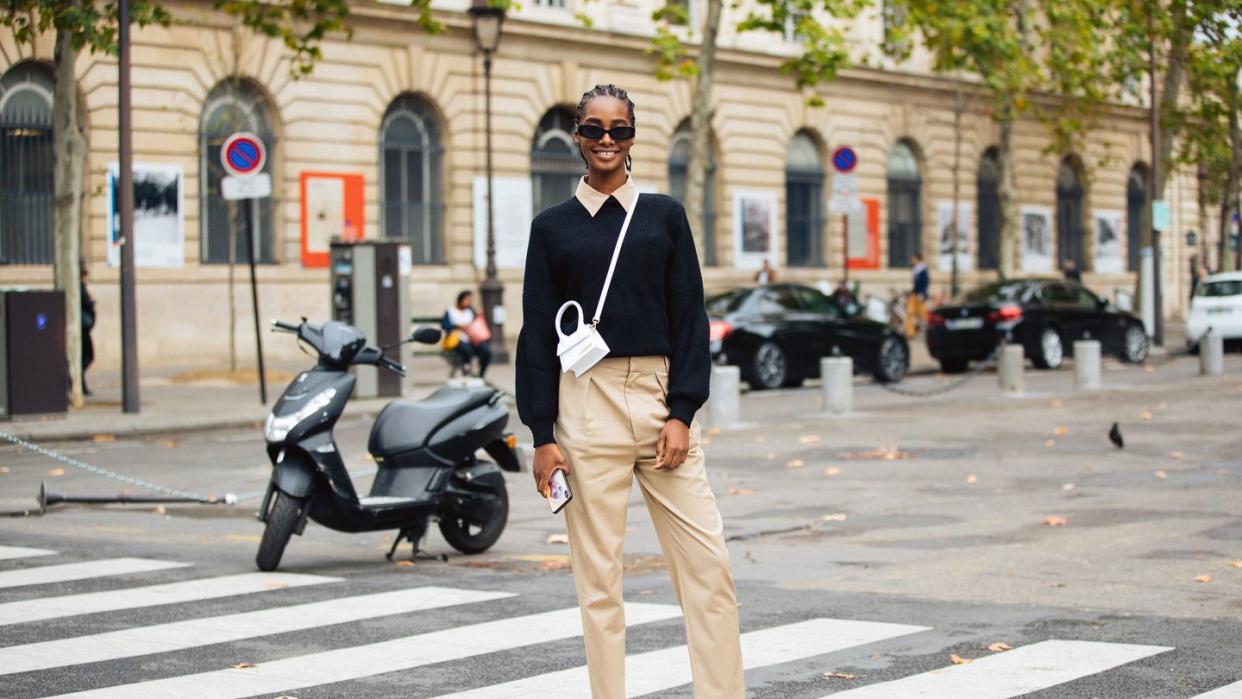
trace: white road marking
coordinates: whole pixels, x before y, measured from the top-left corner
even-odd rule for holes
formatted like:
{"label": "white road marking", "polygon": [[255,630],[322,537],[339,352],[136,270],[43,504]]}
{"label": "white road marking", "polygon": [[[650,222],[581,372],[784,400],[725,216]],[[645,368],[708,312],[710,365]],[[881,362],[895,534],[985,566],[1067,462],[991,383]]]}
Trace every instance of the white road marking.
{"label": "white road marking", "polygon": [[0,626],[86,614],[141,608],[217,598],[334,582],[342,582],[341,578],[285,573],[246,573],[236,575],[199,579],[149,586],[28,600],[0,604]]}
{"label": "white road marking", "polygon": [[449,606],[513,597],[512,593],[464,590],[436,587],[422,587],[220,616],[195,619],[65,639],[0,648],[0,675],[46,669],[185,649]]}
{"label": "white road marking", "polygon": [[134,558],[116,558],[3,571],[0,571],[0,588],[5,588],[79,580],[91,578],[149,572],[175,568],[190,567],[189,563],[174,562]]}
{"label": "white road marking", "polygon": [[[247,669],[228,669],[100,689],[62,696],[69,697],[114,697],[120,699],[165,699],[170,696],[193,696],[197,699],[230,699],[285,691],[350,680],[569,638],[582,635],[581,616],[577,607],[454,628],[375,643],[322,652],[263,663]],[[679,617],[681,612],[677,606],[636,603],[626,603],[625,610],[627,624],[641,624]]]}
{"label": "white road marking", "polygon": [[[746,633],[741,636],[745,669],[751,669],[788,662],[918,632],[930,630],[925,627],[861,621],[826,619],[813,619],[792,624]],[[519,697],[555,697],[562,699],[591,697],[587,667],[580,666],[569,669],[445,696],[438,699],[515,699]],[[692,682],[687,646],[681,646],[626,657],[626,694],[631,697],[662,691]]]}
{"label": "white road marking", "polygon": [[1062,640],[1049,640],[976,659],[972,663],[951,666],[889,682],[882,682],[831,695],[832,699],[858,698],[927,697],[950,699],[969,696],[973,699],[1002,699],[1038,691],[1174,649],[1167,647]]}
{"label": "white road marking", "polygon": [[1242,681],[1238,681],[1230,684],[1193,697],[1192,699],[1242,699]]}
{"label": "white road marking", "polygon": [[32,548],[4,546],[0,546],[0,560],[5,560],[48,555],[55,555],[57,552],[49,550]]}

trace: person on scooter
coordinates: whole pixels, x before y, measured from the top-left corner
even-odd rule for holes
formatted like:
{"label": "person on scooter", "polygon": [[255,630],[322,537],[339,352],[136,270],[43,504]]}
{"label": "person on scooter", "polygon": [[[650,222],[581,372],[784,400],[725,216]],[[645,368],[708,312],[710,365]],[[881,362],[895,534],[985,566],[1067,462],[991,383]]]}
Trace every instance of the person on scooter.
{"label": "person on scooter", "polygon": [[[559,468],[567,474],[573,498],[565,507],[572,571],[580,606],[591,692],[596,699],[625,698],[625,625],[622,598],[622,551],[628,500],[634,478],[638,478],[683,609],[696,696],[741,699],[745,694],[736,594],[720,515],[706,475],[699,423],[693,417],[708,397],[711,363],[702,279],[691,228],[682,205],[668,195],[640,194],[630,178],[630,151],[635,139],[634,105],[625,91],[609,83],[586,92],[577,107],[574,140],[588,168],[573,197],[540,213],[532,223],[526,260],[523,297],[524,318],[516,353],[516,395],[520,419],[533,431],[535,450],[533,469],[536,489],[547,498],[551,474]],[[610,351],[582,374],[560,371],[556,317],[559,308],[571,299],[591,310],[603,295],[605,302],[597,329]],[[627,215],[630,221],[606,295],[601,290]]]}
{"label": "person on scooter", "polygon": [[489,340],[483,339],[479,333],[475,322],[478,317],[472,305],[472,291],[464,290],[458,294],[455,305],[447,308],[440,324],[447,334],[456,331],[461,334],[454,350],[458,353],[463,373],[467,375],[471,374],[471,362],[477,355],[479,362],[478,376],[483,378],[490,363],[492,355]]}

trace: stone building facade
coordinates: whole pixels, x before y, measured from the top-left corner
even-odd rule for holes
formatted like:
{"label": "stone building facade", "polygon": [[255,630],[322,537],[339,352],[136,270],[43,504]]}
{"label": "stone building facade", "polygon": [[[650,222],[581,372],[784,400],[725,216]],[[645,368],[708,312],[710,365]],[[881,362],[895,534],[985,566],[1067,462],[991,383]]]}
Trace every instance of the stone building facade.
{"label": "stone building facade", "polygon": [[[137,272],[141,361],[146,365],[218,364],[228,359],[231,344],[246,364],[253,329],[244,264],[230,271],[230,227],[234,235],[233,260],[245,261],[240,226],[256,232],[262,317],[328,317],[328,270],[306,264],[304,245],[306,179],[347,174],[360,184],[357,212],[346,202],[343,232],[402,239],[413,247],[409,305],[415,315],[436,315],[463,288],[476,287],[484,274],[477,264],[475,186],[485,169],[482,67],[462,0],[436,4],[444,33],[421,33],[411,9],[383,3],[357,3],[352,41],[336,38],[323,43],[324,58],[307,79],[290,78],[288,53],[278,43],[244,30],[204,2],[169,2],[175,24],[135,31],[133,49],[134,160],[157,172],[180,172],[180,253]],[[933,270],[933,291],[946,291],[950,274],[940,268],[939,237],[954,192],[955,105],[962,106],[958,185],[964,240],[961,279],[965,287],[995,276],[994,150],[997,132],[973,86],[932,74],[921,56],[897,65],[878,54],[883,19],[874,10],[851,21],[850,42],[869,67],[852,68],[822,88],[824,107],[812,107],[778,66],[798,46],[793,37],[723,32],[714,96],[713,149],[706,221],[696,223],[708,293],[752,282],[754,264],[767,255],[784,280],[835,284],[843,277],[844,220],[826,209],[833,179],[829,153],[842,144],[856,149],[858,192],[873,208],[852,223],[863,236],[871,225],[875,249],[849,273],[868,292],[884,296],[909,286],[908,252],[923,250]],[[568,142],[573,106],[590,85],[612,82],[628,89],[637,105],[638,139],[633,149],[635,178],[645,189],[683,194],[692,86],[686,81],[659,82],[647,52],[651,31],[649,0],[571,5],[575,0],[535,0],[509,16],[493,70],[493,151],[496,177],[506,185],[496,217],[519,231],[543,204],[567,197],[583,166]],[[1142,175],[1149,160],[1144,111],[1121,105],[1111,108],[1081,154],[1047,154],[1048,134],[1037,120],[1022,121],[1016,131],[1017,206],[1042,208],[1047,232],[1040,251],[1053,267],[1067,256],[1081,264],[1086,282],[1103,296],[1134,288],[1136,212],[1141,212]],[[84,54],[77,65],[89,149],[82,239],[99,307],[95,340],[100,364],[119,363],[118,274],[109,263],[108,166],[117,159],[117,75],[112,57]],[[20,175],[11,157],[3,164],[6,214],[0,225],[0,285],[50,285],[50,242],[39,243],[38,191],[51,181]],[[50,104],[51,36],[23,46],[0,29],[0,126],[15,134],[20,106]],[[246,213],[219,198],[221,140],[234,130],[255,131],[267,142],[274,197]],[[1165,308],[1174,318],[1185,311],[1191,254],[1184,232],[1215,229],[1198,220],[1194,177],[1180,172],[1166,192],[1173,205],[1173,235],[1166,235]],[[520,328],[521,259],[501,266],[511,337]],[[1115,230],[1113,247],[1098,250],[1097,213]],[[296,350],[268,344],[278,360]],[[763,233],[772,241],[766,252],[754,250]],[[323,189],[339,198],[350,184]],[[589,30],[574,15],[591,14]]]}

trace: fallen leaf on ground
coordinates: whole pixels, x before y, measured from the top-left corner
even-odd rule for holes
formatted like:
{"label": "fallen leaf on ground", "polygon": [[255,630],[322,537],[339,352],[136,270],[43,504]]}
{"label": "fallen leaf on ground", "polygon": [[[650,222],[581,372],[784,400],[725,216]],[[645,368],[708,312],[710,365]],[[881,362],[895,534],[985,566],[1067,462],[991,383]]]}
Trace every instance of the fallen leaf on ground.
{"label": "fallen leaf on ground", "polygon": [[1156,370],[1155,369],[1154,365],[1149,364],[1145,364],[1143,368],[1145,372],[1150,373],[1154,372]]}
{"label": "fallen leaf on ground", "polygon": [[786,468],[800,468],[805,467],[805,462],[801,459],[794,459],[789,461],[785,463]]}
{"label": "fallen leaf on ground", "polygon": [[1184,454],[1179,451],[1172,451],[1169,456],[1175,460],[1180,460],[1184,459]]}
{"label": "fallen leaf on ground", "polygon": [[1002,642],[998,642],[992,644],[987,647],[988,650],[992,652],[1001,652],[1012,649],[1012,647],[1006,643]]}
{"label": "fallen leaf on ground", "polygon": [[1237,569],[1242,569],[1242,560],[1235,560],[1230,563],[1230,567]]}
{"label": "fallen leaf on ground", "polygon": [[836,513],[832,514],[826,514],[820,517],[821,521],[846,521],[848,518],[847,514],[843,513]]}
{"label": "fallen leaf on ground", "polygon": [[731,486],[728,490],[728,495],[734,495],[745,496],[752,495],[756,492],[753,489],[749,488],[735,486]]}
{"label": "fallen leaf on ground", "polygon": [[1053,408],[1059,408],[1063,406],[1063,401],[1059,399],[1054,399],[1049,402],[1049,406]]}
{"label": "fallen leaf on ground", "polygon": [[571,566],[570,561],[567,559],[561,559],[542,561],[541,568],[545,570],[560,570],[569,569]]}
{"label": "fallen leaf on ground", "polygon": [[1046,447],[1053,447],[1057,444],[1055,439],[1047,439],[1044,443],[1045,448]]}
{"label": "fallen leaf on ground", "polygon": [[266,583],[266,587],[270,589],[285,589],[289,587],[286,583],[270,582]]}
{"label": "fallen leaf on ground", "polygon": [[1065,483],[1062,487],[1062,491],[1073,491],[1077,486],[1073,483]]}
{"label": "fallen leaf on ground", "polygon": [[397,567],[412,567],[416,564],[412,561],[406,560],[395,561],[394,566]]}
{"label": "fallen leaf on ground", "polygon": [[65,475],[65,470],[59,467],[51,469],[46,474],[51,477],[59,477]]}
{"label": "fallen leaf on ground", "polygon": [[721,427],[712,427],[707,430],[708,434],[713,436],[721,433]]}
{"label": "fallen leaf on ground", "polygon": [[1067,426],[1058,426],[1055,430],[1055,435],[1067,435],[1069,430]]}
{"label": "fallen leaf on ground", "polygon": [[861,676],[852,674],[840,672],[825,672],[822,676],[826,679],[835,679],[852,680],[857,679]]}
{"label": "fallen leaf on ground", "polygon": [[834,467],[828,467],[825,471],[825,475],[831,477],[835,477],[841,473],[841,469],[838,467],[832,466]]}
{"label": "fallen leaf on ground", "polygon": [[179,441],[175,439],[165,439],[160,442],[163,447],[168,448],[178,448],[180,445]]}
{"label": "fallen leaf on ground", "polygon": [[974,659],[964,658],[955,654],[951,654],[949,657],[950,661],[955,665],[959,665],[968,664],[974,661],[972,660]]}
{"label": "fallen leaf on ground", "polygon": [[1140,420],[1149,421],[1153,418],[1153,414],[1151,410],[1145,408],[1140,412],[1139,416]]}
{"label": "fallen leaf on ground", "polygon": [[849,459],[873,460],[877,459],[890,461],[895,460],[903,460],[909,457],[908,453],[901,451],[895,446],[881,446],[876,449],[844,454],[841,457]]}
{"label": "fallen leaf on ground", "polygon": [[966,483],[971,484],[976,484],[978,481],[978,477],[974,474],[969,474],[966,478]]}
{"label": "fallen leaf on ground", "polygon": [[799,442],[803,444],[807,444],[819,442],[821,438],[817,435],[803,435],[799,437]]}
{"label": "fallen leaf on ground", "polygon": [[759,443],[766,443],[769,439],[765,436],[760,435],[754,438],[754,442]]}
{"label": "fallen leaf on ground", "polygon": [[1212,579],[1211,575],[1204,574],[1206,575],[1201,575],[1196,577],[1195,581],[1199,583],[1211,583]]}
{"label": "fallen leaf on ground", "polygon": [[163,505],[158,505],[153,510],[154,514],[159,515],[166,515],[166,507]]}
{"label": "fallen leaf on ground", "polygon": [[1156,478],[1161,479],[1166,479],[1168,475],[1165,470],[1157,470],[1154,474]]}
{"label": "fallen leaf on ground", "polygon": [[1066,584],[1062,582],[1054,582],[1049,584],[1050,587],[1055,588],[1062,588],[1066,587]]}
{"label": "fallen leaf on ground", "polygon": [[766,454],[766,459],[769,460],[773,460],[776,458],[776,454],[770,452]]}
{"label": "fallen leaf on ground", "polygon": [[1041,523],[1047,526],[1064,526],[1068,524],[1068,520],[1064,517],[1058,516],[1048,516]]}
{"label": "fallen leaf on ground", "polygon": [[255,664],[247,662],[238,662],[230,666],[230,668],[235,669],[247,669],[256,668]]}
{"label": "fallen leaf on ground", "polygon": [[569,544],[568,534],[564,533],[555,533],[549,535],[546,539],[545,543],[550,544]]}
{"label": "fallen leaf on ground", "polygon": [[11,471],[9,467],[0,467],[0,474],[7,474]]}
{"label": "fallen leaf on ground", "polygon": [[107,443],[115,441],[115,437],[111,434],[97,434],[92,437],[92,441],[96,443]]}
{"label": "fallen leaf on ground", "polygon": [[1161,402],[1157,404],[1157,408],[1160,409],[1167,409],[1168,405],[1166,401],[1161,401]]}

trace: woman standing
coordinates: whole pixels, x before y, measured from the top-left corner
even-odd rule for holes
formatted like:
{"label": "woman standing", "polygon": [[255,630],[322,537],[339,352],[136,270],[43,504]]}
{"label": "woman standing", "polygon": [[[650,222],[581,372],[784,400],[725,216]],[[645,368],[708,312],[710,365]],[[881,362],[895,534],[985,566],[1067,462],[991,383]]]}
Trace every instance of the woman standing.
{"label": "woman standing", "polygon": [[[592,695],[598,699],[624,696],[625,623],[622,602],[622,551],[628,497],[635,476],[645,497],[684,616],[696,697],[744,698],[737,604],[720,514],[706,477],[699,425],[693,417],[708,396],[711,361],[701,275],[691,230],[682,205],[666,195],[639,195],[629,176],[629,153],[635,138],[634,106],[626,92],[611,84],[587,91],[577,107],[574,139],[588,167],[574,197],[539,214],[532,223],[523,291],[524,321],[517,348],[517,401],[521,420],[532,430],[536,447],[533,468],[537,490],[546,495],[550,475],[558,468],[566,471],[574,498],[565,509],[573,574],[581,611]],[[596,306],[623,221],[631,211],[632,219],[618,257],[598,329],[611,352],[581,376],[562,372],[557,357],[556,310],[571,299],[590,309]]]}

